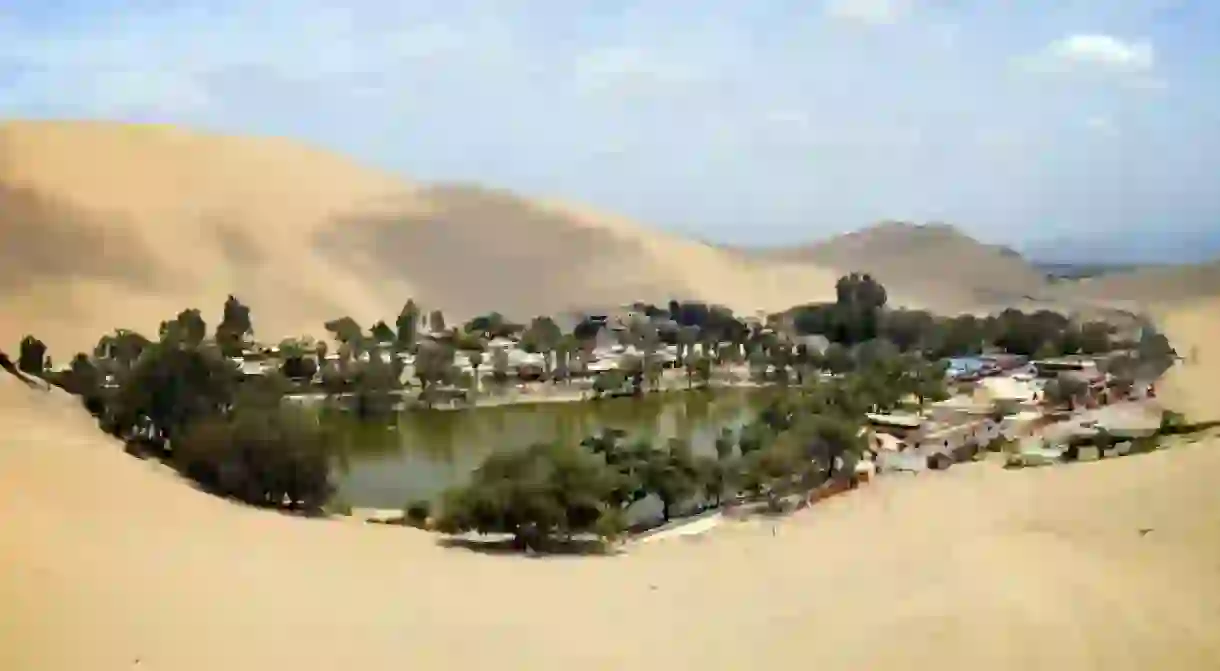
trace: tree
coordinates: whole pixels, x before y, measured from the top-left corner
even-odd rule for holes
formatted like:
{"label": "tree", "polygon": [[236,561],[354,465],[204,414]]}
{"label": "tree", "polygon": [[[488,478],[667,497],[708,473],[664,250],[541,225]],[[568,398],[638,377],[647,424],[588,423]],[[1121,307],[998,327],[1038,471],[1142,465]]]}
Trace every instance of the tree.
{"label": "tree", "polygon": [[555,347],[555,369],[553,375],[554,379],[559,380],[567,380],[571,377],[572,361],[575,354],[579,348],[579,344],[573,335],[569,334],[565,334],[559,340]]}
{"label": "tree", "polygon": [[1056,357],[1061,354],[1061,350],[1051,341],[1047,341],[1040,344],[1033,353],[1033,358],[1038,359],[1050,359]]}
{"label": "tree", "polygon": [[217,344],[225,355],[231,357],[237,357],[241,356],[245,348],[247,337],[253,335],[253,328],[249,308],[243,304],[234,295],[229,295],[223,307],[222,318],[216,329],[215,338]]}
{"label": "tree", "polygon": [[553,368],[551,356],[563,336],[561,330],[551,318],[546,316],[541,316],[533,319],[523,334],[522,345],[526,351],[543,354],[545,376],[550,376]]}
{"label": "tree", "polygon": [[853,463],[861,457],[867,445],[857,419],[832,415],[802,415],[789,432],[795,448],[804,462],[816,464],[826,479],[834,477],[840,473],[835,469],[838,462]]}
{"label": "tree", "polygon": [[769,358],[762,348],[756,346],[750,352],[747,357],[751,378],[759,382],[763,381],[767,374],[768,369],[771,364]]}
{"label": "tree", "polygon": [[686,359],[691,356],[695,344],[698,340],[700,333],[698,326],[688,325],[680,327],[678,331],[678,365],[682,366],[686,366]]}
{"label": "tree", "polygon": [[593,386],[593,391],[599,396],[607,393],[616,392],[620,392],[627,383],[627,376],[624,371],[616,368],[599,372],[594,379]]}
{"label": "tree", "polygon": [[1177,357],[1177,353],[1165,336],[1154,329],[1148,324],[1142,330],[1137,346],[1137,355],[1141,364],[1141,368],[1149,378],[1158,377],[1171,367]]}
{"label": "tree", "polygon": [[888,300],[886,289],[868,274],[851,273],[840,278],[836,283],[836,313],[835,336],[832,340],[846,344],[855,344],[876,338],[879,331],[880,315]]}
{"label": "tree", "polygon": [[370,330],[370,336],[375,343],[380,344],[395,344],[397,337],[395,331],[383,320],[375,323]]}
{"label": "tree", "polygon": [[697,492],[700,483],[697,468],[689,443],[679,439],[671,439],[664,449],[656,450],[644,466],[643,477],[644,489],[660,498],[662,506],[662,515],[664,522],[670,522],[674,506],[688,500]]}
{"label": "tree", "polygon": [[693,354],[688,354],[685,364],[688,385],[688,389],[693,388],[693,382],[696,381],[702,386],[709,384],[711,376],[711,361],[709,357],[702,353],[697,353]]}
{"label": "tree", "polygon": [[474,373],[474,391],[478,391],[480,377],[479,374],[479,370],[484,361],[484,356],[482,351],[472,351],[467,354],[468,361]]}
{"label": "tree", "polygon": [[844,374],[851,371],[854,367],[854,362],[850,350],[838,343],[831,343],[827,348],[823,355],[823,362],[827,371],[833,374]]}
{"label": "tree", "polygon": [[363,344],[363,330],[357,322],[350,317],[346,316],[325,323],[324,328],[331,333],[335,341],[348,346],[354,350],[359,350]]}
{"label": "tree", "polygon": [[439,333],[446,330],[446,323],[443,313],[439,308],[430,312],[429,323],[429,328],[432,333]]}
{"label": "tree", "polygon": [[229,496],[254,505],[276,507],[286,505],[290,509],[319,510],[334,490],[329,480],[330,464],[334,450],[326,434],[298,410],[284,407],[272,410],[262,407],[238,409],[228,415],[213,415],[193,425],[174,442],[172,461],[181,472],[217,494]]}
{"label": "tree", "polygon": [[494,348],[492,354],[493,378],[497,383],[502,385],[508,382],[510,364],[509,357],[506,349],[500,348]]}
{"label": "tree", "polygon": [[412,298],[405,303],[396,320],[396,348],[400,351],[412,351],[417,343],[421,311]]}
{"label": "tree", "polygon": [[100,396],[102,385],[102,376],[86,354],[78,353],[72,358],[68,372],[62,378],[60,384],[64,390],[71,394],[81,397],[88,406],[92,399],[96,403]]}
{"label": "tree", "polygon": [[438,527],[449,533],[468,532],[513,534],[515,546],[521,549],[545,550],[555,541],[568,538],[577,533],[594,533],[604,538],[611,537],[621,531],[621,519],[607,503],[616,487],[617,473],[589,452],[555,444],[536,444],[524,450],[494,452],[472,473],[470,484],[446,492]]}
{"label": "tree", "polygon": [[317,356],[317,345],[310,336],[306,336],[298,338],[285,338],[278,345],[279,356],[281,361],[280,371],[286,378],[296,380],[308,380],[314,377],[319,370],[319,362],[322,358]]}
{"label": "tree", "polygon": [[113,429],[121,435],[125,435],[139,426],[145,417],[154,425],[162,438],[173,440],[197,421],[227,412],[232,407],[239,380],[239,373],[236,366],[214,349],[181,347],[173,339],[149,347],[129,372],[121,377],[118,391],[112,402]]}
{"label": "tree", "polygon": [[946,400],[950,397],[947,381],[947,368],[945,363],[930,364],[911,362],[912,367],[910,375],[913,379],[909,390],[917,399],[921,410],[927,401],[938,402]]}
{"label": "tree", "polygon": [[791,482],[800,465],[800,459],[796,452],[786,445],[772,444],[763,449],[756,450],[743,454],[738,470],[743,490],[755,496],[765,495],[772,509],[779,509],[780,497],[785,494],[785,485]]}
{"label": "tree", "polygon": [[1054,407],[1070,406],[1074,407],[1079,399],[1087,392],[1087,383],[1075,376],[1068,374],[1061,374],[1056,378],[1048,381],[1043,388],[1043,395],[1046,402]]}
{"label": "tree", "polygon": [[400,387],[399,377],[391,364],[384,359],[380,353],[375,352],[358,366],[352,381],[354,406],[357,414],[363,418],[382,416],[392,411],[394,404],[393,392]]}
{"label": "tree", "polygon": [[733,430],[726,427],[721,429],[716,438],[714,444],[717,458],[722,461],[732,458],[736,441]]}
{"label": "tree", "polygon": [[308,355],[304,352],[287,354],[281,349],[282,362],[279,370],[287,379],[309,381],[319,372],[318,360]]}
{"label": "tree", "polygon": [[1082,353],[1089,355],[1095,355],[1107,352],[1113,348],[1112,337],[1114,330],[1108,323],[1097,321],[1091,321],[1082,325],[1080,332],[1080,349]]}
{"label": "tree", "polygon": [[625,444],[626,432],[620,429],[606,427],[596,434],[587,437],[581,441],[581,447],[602,458],[607,467],[613,470],[618,475],[607,498],[609,505],[616,508],[625,509],[632,504],[647,497],[648,493],[644,486],[643,472],[654,452],[651,442],[645,439]]}
{"label": "tree", "polygon": [[159,332],[161,343],[171,347],[188,348],[198,348],[206,337],[206,324],[198,309],[188,309],[182,311],[171,321],[162,322]]}
{"label": "tree", "polygon": [[702,495],[715,507],[721,507],[724,494],[729,486],[729,472],[725,460],[703,455],[695,459],[694,468],[697,475],[696,480],[701,490]]}
{"label": "tree", "polygon": [[445,382],[449,379],[454,363],[455,352],[452,348],[441,342],[427,341],[418,344],[415,361],[415,373],[422,387],[420,396],[428,407],[432,406],[435,386]]}
{"label": "tree", "polygon": [[116,329],[114,333],[102,337],[94,348],[94,358],[100,362],[104,362],[114,372],[130,369],[145,349],[153,343],[139,333],[124,329]]}
{"label": "tree", "polygon": [[31,335],[27,335],[20,341],[17,368],[22,372],[30,375],[43,376],[47,349],[45,343]]}

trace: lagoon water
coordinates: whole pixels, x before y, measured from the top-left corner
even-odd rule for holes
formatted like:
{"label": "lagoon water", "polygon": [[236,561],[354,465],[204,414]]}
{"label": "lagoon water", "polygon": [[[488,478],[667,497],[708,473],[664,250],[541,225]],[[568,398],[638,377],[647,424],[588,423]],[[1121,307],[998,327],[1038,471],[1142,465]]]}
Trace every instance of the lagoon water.
{"label": "lagoon water", "polygon": [[647,395],[641,398],[621,398],[579,403],[544,403],[439,411],[415,410],[403,412],[384,422],[361,422],[346,413],[325,412],[323,421],[342,437],[344,457],[335,471],[339,499],[355,507],[400,509],[411,500],[436,500],[447,488],[463,482],[491,451],[520,449],[538,442],[559,441],[576,447],[583,438],[608,427],[626,430],[629,440],[646,436],[661,444],[674,437],[689,440],[695,453],[715,454],[714,440],[723,427],[738,428],[761,408],[774,391],[755,389],[720,389]]}

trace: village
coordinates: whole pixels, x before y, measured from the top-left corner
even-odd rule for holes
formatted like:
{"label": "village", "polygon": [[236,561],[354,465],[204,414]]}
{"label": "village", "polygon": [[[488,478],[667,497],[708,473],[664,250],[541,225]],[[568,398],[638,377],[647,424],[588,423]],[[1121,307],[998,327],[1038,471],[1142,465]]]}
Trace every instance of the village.
{"label": "village", "polygon": [[[616,315],[596,315],[591,318],[601,326],[587,345],[572,354],[561,376],[554,373],[560,357],[558,352],[531,351],[520,334],[500,335],[479,343],[478,350],[454,352],[449,375],[433,390],[439,398],[436,408],[496,405],[513,403],[586,400],[594,395],[597,376],[614,371],[635,372],[646,359],[658,369],[652,391],[668,391],[691,388],[696,374],[693,365],[688,371],[685,364],[701,357],[709,361],[700,383],[702,387],[756,386],[758,378],[775,374],[775,366],[767,364],[755,368],[753,378],[745,345],[725,342],[719,343],[692,342],[686,345],[658,342],[647,352],[631,334],[632,324],[646,318],[627,309]],[[393,392],[404,399],[399,407],[408,407],[407,394],[414,388],[418,392],[417,355],[397,348],[392,341],[368,341],[349,360],[344,352],[318,350],[312,341],[304,339],[273,345],[252,345],[239,357],[230,358],[244,378],[257,378],[285,369],[285,364],[291,357],[310,361],[304,368],[309,376],[296,376],[297,388],[287,399],[300,402],[317,401],[329,395],[342,399],[347,393],[329,394],[325,387],[327,374],[340,372],[351,363],[367,364],[375,357],[397,370],[400,389]],[[456,329],[422,332],[421,337],[453,347]],[[820,352],[830,343],[819,335],[799,339]],[[772,336],[776,332],[757,318],[747,322],[762,336]]]}
{"label": "village", "polygon": [[[952,397],[930,404],[924,412],[866,414],[876,472],[916,472],[929,468],[943,468],[954,462],[970,459],[993,445],[1007,444],[1012,464],[1039,465],[1057,460],[1071,443],[1105,434],[1115,441],[1114,449],[1120,454],[1129,449],[1133,440],[1154,434],[1161,423],[1161,412],[1150,403],[1156,392],[1151,382],[1129,386],[1102,370],[1108,357],[1075,356],[1041,360],[1002,354],[952,359],[948,373]],[[1058,384],[1067,379],[1073,392],[1066,398],[1051,398],[1046,387],[1053,380]]]}
{"label": "village", "polygon": [[[863,480],[872,473],[917,472],[966,460],[1003,441],[1016,462],[1036,464],[1057,461],[1072,441],[1087,440],[1101,433],[1113,438],[1120,453],[1135,439],[1156,433],[1161,413],[1149,402],[1155,393],[1151,381],[1129,384],[1106,372],[1108,361],[1122,352],[1093,356],[1079,355],[1042,359],[999,353],[948,359],[946,375],[950,398],[900,412],[866,414],[870,457],[858,469]],[[443,408],[586,400],[594,396],[596,376],[611,371],[628,369],[648,355],[660,368],[654,391],[682,390],[691,387],[690,373],[682,369],[683,348],[663,343],[647,353],[620,335],[629,330],[633,314],[607,320],[590,348],[574,358],[561,385],[547,375],[554,367],[553,353],[529,351],[518,337],[497,337],[487,341],[480,357],[454,356],[452,381],[440,387]],[[726,358],[722,350],[733,343],[704,344],[696,342],[688,345],[687,355],[706,356],[711,362],[703,387],[759,386],[764,381],[775,382],[776,367],[768,363],[752,370],[744,346]],[[414,354],[396,350],[391,342],[375,342],[354,357],[363,363],[377,356],[386,364],[398,363],[400,409],[410,405],[407,395],[416,378]],[[312,377],[286,399],[298,402],[315,402],[327,397],[322,380],[328,372],[345,364],[338,351],[317,355],[310,348],[305,355],[315,357]],[[283,368],[286,356],[278,346],[253,347],[234,361],[245,377],[258,377]],[[829,343],[823,336],[785,336],[795,343],[823,353]],[[452,330],[424,334],[440,342],[452,337]],[[1050,381],[1072,390],[1069,394],[1047,392]],[[761,334],[775,333],[761,322],[754,325]],[[487,383],[496,374],[503,378],[497,386]],[[499,371],[491,362],[501,359]]]}

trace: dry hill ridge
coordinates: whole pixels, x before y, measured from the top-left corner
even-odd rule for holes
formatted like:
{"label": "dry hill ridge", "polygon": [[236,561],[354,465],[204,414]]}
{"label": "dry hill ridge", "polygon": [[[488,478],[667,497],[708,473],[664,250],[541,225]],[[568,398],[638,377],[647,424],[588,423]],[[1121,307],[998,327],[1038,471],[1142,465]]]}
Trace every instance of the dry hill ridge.
{"label": "dry hill ridge", "polygon": [[922,297],[934,306],[946,311],[1001,307],[1043,299],[1047,284],[1044,274],[1016,253],[1003,247],[981,243],[951,225],[941,224],[920,225],[901,222],[885,222],[867,228],[806,245],[758,252],[768,258],[804,262],[835,269],[839,272],[861,271],[872,274],[887,287],[903,287],[907,293]]}
{"label": "dry hill ridge", "polygon": [[1098,277],[1060,283],[1054,286],[1051,292],[1051,296],[1066,296],[1078,301],[1119,306],[1125,305],[1137,309],[1161,312],[1165,303],[1193,302],[1220,296],[1220,259],[1207,263],[1172,266],[1156,266],[1109,274]]}
{"label": "dry hill ridge", "polygon": [[323,321],[347,314],[364,323],[395,316],[408,296],[459,318],[494,309],[519,318],[580,307],[679,298],[719,302],[742,312],[779,309],[832,296],[835,273],[812,264],[747,260],[713,247],[644,229],[635,223],[557,202],[528,200],[509,193],[464,185],[426,186],[414,184],[285,139],[224,137],[167,126],[90,122],[11,122],[0,125],[0,306],[0,342],[13,344],[28,331],[44,339],[57,357],[92,346],[100,335],[120,326],[149,332],[180,309],[197,306],[214,320],[227,293],[235,293],[254,310],[256,334],[271,340],[302,333],[320,334]]}

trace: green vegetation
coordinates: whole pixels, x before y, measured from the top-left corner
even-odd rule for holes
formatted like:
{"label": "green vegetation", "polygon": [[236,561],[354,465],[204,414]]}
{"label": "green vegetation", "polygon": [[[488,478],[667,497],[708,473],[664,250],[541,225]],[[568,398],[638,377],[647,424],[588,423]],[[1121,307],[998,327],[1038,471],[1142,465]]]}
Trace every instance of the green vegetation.
{"label": "green vegetation", "polygon": [[1078,354],[1095,354],[1137,346],[1137,342],[1123,340],[1111,324],[1099,321],[1078,323],[1061,314],[1047,310],[1026,313],[1016,309],[1008,309],[998,314],[982,318],[967,314],[953,317],[940,317],[925,311],[887,308],[885,289],[867,274],[853,274],[838,280],[836,302],[811,304],[793,308],[783,315],[800,335],[816,334],[824,336],[832,342],[850,347],[875,339],[882,339],[894,344],[902,351],[917,351],[932,359],[979,354],[990,346],[1011,354],[1044,357]]}
{"label": "green vegetation", "polygon": [[853,404],[840,404],[841,399],[861,391],[843,380],[816,384],[772,403],[737,433],[726,430],[716,439],[716,457],[695,455],[687,442],[675,439],[658,448],[650,440],[627,441],[623,431],[608,429],[584,439],[578,446],[542,442],[524,450],[492,453],[476,471],[470,482],[446,494],[438,527],[451,533],[470,532],[512,534],[518,547],[544,551],[571,541],[575,534],[610,540],[626,531],[628,507],[650,496],[660,501],[663,520],[724,505],[725,501],[761,500],[778,510],[784,498],[803,496],[831,479],[851,477],[854,463],[864,455],[865,445],[859,417],[846,414],[852,408],[883,402],[879,399],[861,398]]}
{"label": "green vegetation", "polygon": [[[567,331],[550,316],[539,316],[519,325],[494,312],[450,328],[439,309],[428,314],[410,299],[391,323],[382,319],[367,330],[348,315],[324,323],[334,346],[306,337],[284,339],[275,346],[257,347],[251,310],[232,295],[223,303],[221,323],[210,333],[199,309],[187,309],[161,324],[156,341],[122,328],[101,338],[91,354],[78,353],[64,370],[51,371],[45,345],[32,335],[22,340],[16,368],[77,394],[107,432],[163,460],[211,491],[256,505],[307,511],[323,510],[333,492],[331,469],[339,454],[334,436],[315,420],[280,403],[288,392],[320,389],[364,420],[390,416],[412,386],[422,406],[498,393],[515,381],[587,386],[589,396],[639,395],[661,390],[671,369],[689,391],[708,387],[725,371],[747,370],[751,381],[785,390],[740,430],[722,432],[715,442],[715,456],[697,454],[681,439],[658,446],[609,429],[576,441],[539,443],[523,450],[493,452],[464,485],[448,493],[438,512],[422,501],[406,506],[404,520],[417,527],[435,523],[443,530],[512,534],[518,546],[539,549],[581,535],[609,539],[626,531],[629,506],[649,497],[659,502],[663,520],[739,501],[760,501],[775,510],[829,482],[851,477],[865,450],[863,415],[947,398],[945,357],[997,348],[1019,354],[1095,353],[1129,345],[1135,368],[1145,355],[1172,356],[1168,343],[1147,328],[1137,341],[1125,344],[1114,327],[1098,322],[1079,324],[1055,313],[1007,310],[995,316],[940,318],[924,312],[888,309],[886,289],[869,276],[853,273],[838,280],[835,303],[802,306],[761,320],[741,319],[723,307],[671,300],[665,308],[643,303],[614,318],[588,316]],[[624,350],[611,368],[590,366],[605,352],[596,343],[608,335]],[[1068,399],[1079,391],[1067,380],[1047,393]],[[523,356],[512,361],[505,340]]]}

